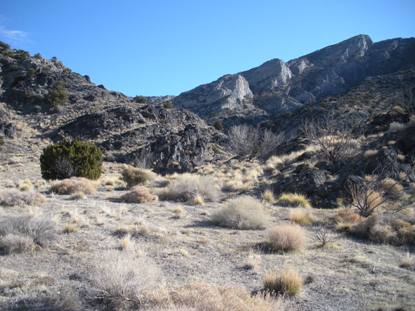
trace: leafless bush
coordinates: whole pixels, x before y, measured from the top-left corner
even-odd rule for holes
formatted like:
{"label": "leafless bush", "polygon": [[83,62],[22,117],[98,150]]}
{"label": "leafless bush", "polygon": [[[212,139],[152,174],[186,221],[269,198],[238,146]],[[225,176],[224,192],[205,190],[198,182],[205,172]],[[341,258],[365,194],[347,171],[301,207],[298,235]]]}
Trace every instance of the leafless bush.
{"label": "leafless bush", "polygon": [[379,190],[381,188],[378,182],[377,178],[368,181],[362,178],[357,178],[353,179],[349,179],[346,186],[349,193],[351,197],[352,202],[351,203],[352,207],[356,208],[361,216],[367,217],[373,214],[373,212],[385,202],[385,199],[382,194]]}
{"label": "leafless bush", "polygon": [[380,164],[374,171],[375,175],[366,178],[356,177],[350,177],[346,183],[346,188],[351,198],[351,205],[358,210],[360,216],[367,217],[371,215],[386,202],[388,194],[398,191],[402,191],[399,182],[388,177],[395,173],[391,168],[386,165]]}
{"label": "leafless bush", "polygon": [[285,137],[283,133],[276,135],[272,131],[268,130],[264,130],[246,125],[239,125],[231,127],[228,133],[229,138],[232,151],[241,156],[258,156],[264,158],[269,157],[276,148],[284,141]]}
{"label": "leafless bush", "polygon": [[359,120],[357,119],[345,121],[335,118],[334,113],[330,112],[326,116],[309,121],[305,121],[302,127],[303,132],[306,138],[312,143],[318,146],[321,153],[325,159],[333,164],[340,163],[358,154],[360,148],[360,144],[354,137],[354,130],[359,127]]}
{"label": "leafless bush", "polygon": [[328,229],[324,227],[319,227],[314,234],[314,238],[320,245],[322,247],[326,246],[332,239],[332,237]]}

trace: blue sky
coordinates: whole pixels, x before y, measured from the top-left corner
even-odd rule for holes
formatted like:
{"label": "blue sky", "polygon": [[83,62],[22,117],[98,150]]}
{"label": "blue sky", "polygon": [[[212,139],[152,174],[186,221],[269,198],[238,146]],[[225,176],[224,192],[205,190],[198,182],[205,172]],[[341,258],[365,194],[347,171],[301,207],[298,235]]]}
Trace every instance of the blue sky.
{"label": "blue sky", "polygon": [[344,1],[316,0],[312,1],[242,0],[117,0],[0,0],[0,39],[17,48],[22,48],[34,53],[39,52],[46,57],[56,56],[74,71],[89,75],[93,82],[130,95],[176,95],[200,84],[209,82],[226,73],[233,73],[254,67],[272,58],[291,59],[358,34],[368,34],[375,41],[396,37],[415,37],[415,0],[352,0]]}

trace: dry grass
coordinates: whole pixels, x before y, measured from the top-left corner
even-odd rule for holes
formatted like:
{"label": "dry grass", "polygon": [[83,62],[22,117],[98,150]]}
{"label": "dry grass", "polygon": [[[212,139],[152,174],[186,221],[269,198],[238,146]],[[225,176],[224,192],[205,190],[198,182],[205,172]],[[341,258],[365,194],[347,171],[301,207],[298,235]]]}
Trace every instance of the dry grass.
{"label": "dry grass", "polygon": [[72,194],[70,198],[72,200],[82,200],[86,199],[86,197],[85,193],[81,192],[76,192]]}
{"label": "dry grass", "polygon": [[21,191],[33,191],[34,187],[33,183],[28,179],[24,179],[26,180],[20,180],[18,183],[18,189]]}
{"label": "dry grass", "polygon": [[264,229],[269,220],[269,215],[267,211],[259,201],[252,197],[246,196],[240,196],[226,202],[224,207],[215,212],[211,217],[211,222],[219,226],[237,229]]}
{"label": "dry grass", "polygon": [[381,184],[382,188],[386,195],[394,199],[399,199],[404,193],[404,189],[402,185],[398,182],[395,180],[391,178],[386,178],[384,179],[383,179]]}
{"label": "dry grass", "polygon": [[18,216],[16,217],[11,217],[4,219],[0,222],[0,237],[3,241],[4,245],[9,245],[9,248],[13,248],[12,242],[16,242],[14,247],[19,249],[19,245],[23,243],[29,245],[26,240],[30,238],[32,243],[42,247],[48,246],[56,237],[56,232],[54,224],[50,220],[39,218],[34,218],[30,216]]}
{"label": "dry grass", "polygon": [[186,173],[172,177],[173,179],[166,189],[159,193],[160,200],[167,200],[185,202],[194,203],[192,202],[198,203],[202,200],[195,201],[196,196],[200,196],[203,201],[214,201],[218,200],[220,196],[220,192],[218,188],[216,180],[210,176],[204,176],[193,174]]}
{"label": "dry grass", "polygon": [[128,188],[138,185],[143,185],[154,180],[157,176],[155,173],[148,169],[140,168],[136,168],[131,166],[127,166],[123,169],[122,173],[122,177]]}
{"label": "dry grass", "polygon": [[308,208],[312,207],[311,204],[307,198],[303,195],[295,193],[284,193],[277,199],[276,204],[281,206],[288,207],[299,207]]}
{"label": "dry grass", "polygon": [[94,194],[97,189],[97,182],[81,177],[72,177],[72,178],[59,181],[53,183],[51,187],[51,191],[56,194],[65,195],[73,194],[78,192],[82,192],[85,194]]}
{"label": "dry grass", "polygon": [[0,237],[0,255],[7,255],[15,253],[20,253],[25,252],[34,251],[36,246],[32,238],[28,236],[24,235],[11,234],[7,234],[4,236]]}
{"label": "dry grass", "polygon": [[251,270],[258,271],[261,264],[261,256],[258,254],[256,254],[251,251],[250,251],[247,257],[242,266],[243,269],[247,270]]}
{"label": "dry grass", "polygon": [[309,225],[314,223],[314,218],[311,212],[302,208],[294,208],[296,209],[292,209],[289,214],[289,218],[291,221],[300,225]]}
{"label": "dry grass", "polygon": [[117,251],[108,251],[95,259],[88,270],[90,272],[88,277],[92,285],[92,289],[89,291],[88,296],[104,306],[108,307],[112,310],[120,310],[141,309],[140,307],[144,301],[146,292],[160,288],[163,284],[160,271],[156,265],[146,257],[141,257],[135,258],[131,253],[121,253]]}
{"label": "dry grass", "polygon": [[137,185],[130,189],[131,190],[120,197],[120,200],[127,203],[143,203],[152,202],[157,200],[157,196],[153,195],[150,190],[144,186]]}
{"label": "dry grass", "polygon": [[349,208],[341,208],[337,210],[336,215],[334,219],[337,224],[348,223],[355,223],[359,222],[362,218],[362,216],[361,216],[354,211],[353,209]]}
{"label": "dry grass", "polygon": [[275,203],[275,198],[273,192],[269,189],[267,189],[267,191],[266,189],[262,195],[263,202],[264,201],[268,203],[273,204]]}
{"label": "dry grass", "polygon": [[298,295],[301,291],[303,286],[303,281],[300,275],[295,270],[291,269],[286,269],[279,273],[272,272],[267,274],[264,278],[263,281],[264,290],[274,295],[283,295],[294,296]]}
{"label": "dry grass", "polygon": [[274,251],[294,251],[303,249],[305,245],[305,234],[302,228],[298,225],[280,225],[271,229],[268,234],[268,243],[270,248]]}
{"label": "dry grass", "polygon": [[268,296],[264,297],[258,296],[252,296],[245,288],[226,287],[204,283],[193,283],[174,289],[159,293],[154,293],[153,303],[153,307],[147,310],[156,311],[275,311],[282,310],[282,303],[280,300],[272,299]]}
{"label": "dry grass", "polygon": [[0,191],[0,206],[14,206],[33,205],[40,204],[45,201],[45,197],[39,193],[30,191],[28,192],[23,192],[15,189],[6,190]]}
{"label": "dry grass", "polygon": [[268,170],[274,170],[278,168],[294,162],[301,156],[305,153],[308,152],[314,152],[318,151],[318,147],[314,145],[310,145],[305,148],[305,149],[297,151],[292,152],[288,154],[276,156],[272,156],[266,161],[265,165],[265,169]]}
{"label": "dry grass", "polygon": [[75,233],[79,231],[79,227],[75,224],[67,224],[64,226],[63,233],[69,234],[70,233]]}

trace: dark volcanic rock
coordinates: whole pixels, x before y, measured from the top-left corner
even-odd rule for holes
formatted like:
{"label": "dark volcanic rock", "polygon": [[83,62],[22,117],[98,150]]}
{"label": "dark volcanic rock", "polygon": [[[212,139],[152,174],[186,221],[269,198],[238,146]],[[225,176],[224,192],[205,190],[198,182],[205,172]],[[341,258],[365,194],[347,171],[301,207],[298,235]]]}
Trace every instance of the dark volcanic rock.
{"label": "dark volcanic rock", "polygon": [[[64,138],[92,140],[104,150],[107,159],[133,163],[141,163],[145,162],[159,172],[167,172],[191,170],[196,166],[214,158],[213,144],[224,139],[224,135],[209,127],[196,115],[188,111],[166,108],[165,102],[171,101],[172,96],[147,98],[148,104],[136,103],[130,98],[118,92],[107,91],[104,86],[97,86],[91,82],[91,78],[73,72],[56,59],[47,60],[38,55],[32,57],[27,52],[11,49],[0,44],[0,101],[7,103],[0,116],[0,135],[15,136],[14,125],[6,116],[6,111],[14,111],[23,116],[40,133],[40,137],[51,138],[56,141]],[[67,100],[58,107],[51,106],[47,98],[56,83],[62,84],[67,94]]]}

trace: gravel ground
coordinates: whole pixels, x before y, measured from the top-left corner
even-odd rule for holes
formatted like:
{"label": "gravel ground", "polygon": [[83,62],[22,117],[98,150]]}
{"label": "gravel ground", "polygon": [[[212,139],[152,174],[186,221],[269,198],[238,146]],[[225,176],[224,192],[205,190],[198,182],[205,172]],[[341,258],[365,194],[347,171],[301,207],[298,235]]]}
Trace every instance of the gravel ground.
{"label": "gravel ground", "polygon": [[[209,216],[221,203],[209,203],[203,206],[191,206],[170,202],[156,202],[149,204],[128,204],[112,202],[111,198],[119,197],[125,192],[100,188],[96,194],[82,200],[74,201],[67,196],[52,195],[45,192],[46,202],[36,207],[0,207],[0,220],[15,215],[30,213],[53,220],[57,227],[58,237],[49,247],[32,252],[0,256],[0,310],[6,310],[23,299],[36,298],[48,292],[67,287],[75,288],[81,298],[88,287],[88,270],[104,251],[120,249],[120,237],[113,233],[121,227],[135,225],[141,228],[141,234],[133,237],[128,252],[132,254],[145,254],[160,267],[165,282],[172,286],[188,283],[192,281],[200,281],[228,286],[241,286],[253,291],[261,290],[263,276],[269,271],[277,271],[287,267],[295,268],[306,281],[304,288],[300,295],[285,301],[288,310],[393,310],[400,307],[404,310],[415,310],[415,271],[411,268],[399,268],[401,261],[412,255],[410,248],[371,244],[347,238],[334,232],[330,232],[336,247],[320,248],[314,239],[315,227],[306,226],[307,248],[299,252],[279,254],[264,253],[256,246],[266,239],[267,230],[235,230],[219,228],[208,224]],[[0,189],[9,188],[19,180],[28,178],[35,183],[41,178],[35,152],[2,160],[0,172]],[[272,211],[272,222],[270,226],[288,222],[288,208],[270,207]],[[259,257],[257,269],[248,270],[242,267],[252,251]],[[65,225],[76,222],[77,232],[64,233]],[[185,209],[179,218],[174,212],[177,207]],[[328,215],[334,211],[319,211],[320,216]],[[44,191],[48,187],[42,186],[39,191]]]}

